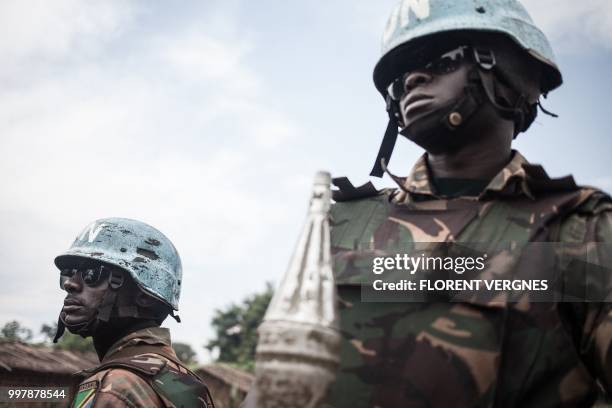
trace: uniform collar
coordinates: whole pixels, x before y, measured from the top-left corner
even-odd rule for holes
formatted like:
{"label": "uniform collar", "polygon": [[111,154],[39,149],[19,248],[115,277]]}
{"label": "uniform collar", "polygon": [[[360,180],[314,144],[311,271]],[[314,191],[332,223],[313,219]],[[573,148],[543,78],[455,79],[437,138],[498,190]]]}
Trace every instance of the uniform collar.
{"label": "uniform collar", "polygon": [[169,330],[167,328],[157,327],[151,327],[135,331],[120,339],[112,345],[104,357],[102,363],[112,359],[113,355],[126,348],[141,345],[158,345],[165,348],[171,348],[171,342]]}
{"label": "uniform collar", "polygon": [[[524,195],[530,198],[534,198],[527,182],[528,175],[525,169],[531,166],[527,160],[517,151],[512,151],[512,158],[508,164],[491,180],[479,198],[482,198],[490,194],[499,194],[507,196],[515,196]],[[411,194],[415,194],[427,196],[437,197],[431,178],[430,172],[427,163],[427,155],[426,153],[417,160],[410,173],[401,186],[403,190]]]}

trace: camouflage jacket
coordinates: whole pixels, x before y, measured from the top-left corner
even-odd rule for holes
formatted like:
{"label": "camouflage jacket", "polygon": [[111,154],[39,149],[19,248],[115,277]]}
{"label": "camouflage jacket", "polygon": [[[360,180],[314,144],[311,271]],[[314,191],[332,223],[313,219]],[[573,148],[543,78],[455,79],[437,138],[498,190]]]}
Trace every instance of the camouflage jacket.
{"label": "camouflage jacket", "polygon": [[[425,302],[369,302],[363,300],[363,289],[372,282],[372,256],[414,247],[415,243],[463,243],[476,242],[495,253],[495,247],[513,248],[519,244],[552,241],[586,246],[590,263],[600,266],[601,284],[588,286],[609,293],[610,252],[591,243],[612,243],[612,200],[599,190],[576,187],[571,178],[550,179],[540,166],[530,164],[516,151],[512,160],[489,184],[479,197],[446,198],[437,196],[430,179],[425,156],[419,159],[408,178],[396,180],[402,188],[376,192],[363,188],[341,191],[331,213],[334,272],[338,286],[342,334],[341,365],[329,402],[332,407],[528,407],[587,406],[593,403],[602,389],[612,396],[612,306],[604,301],[536,302],[525,296],[514,302],[503,296],[492,298],[471,297],[458,302],[430,299]],[[529,273],[549,261],[539,250],[523,263],[506,250],[489,262],[501,269],[525,270]],[[564,249],[553,248],[558,268],[576,276],[583,263],[562,262]],[[579,284],[565,287],[579,292],[587,286]]]}
{"label": "camouflage jacket", "polygon": [[71,407],[131,407],[202,407],[209,408],[214,406],[207,388],[197,376],[181,364],[172,348],[168,328],[153,327],[133,332],[113,344],[102,360],[100,366],[75,374],[87,377],[80,384]]}

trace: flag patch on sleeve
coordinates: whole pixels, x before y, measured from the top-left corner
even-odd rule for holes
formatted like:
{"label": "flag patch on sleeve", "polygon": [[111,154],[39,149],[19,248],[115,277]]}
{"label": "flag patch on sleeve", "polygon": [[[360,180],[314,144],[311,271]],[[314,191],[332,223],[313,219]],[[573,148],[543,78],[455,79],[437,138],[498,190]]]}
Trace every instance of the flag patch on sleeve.
{"label": "flag patch on sleeve", "polygon": [[88,408],[93,406],[93,402],[98,386],[98,381],[94,380],[79,385],[77,393],[74,401],[73,408]]}

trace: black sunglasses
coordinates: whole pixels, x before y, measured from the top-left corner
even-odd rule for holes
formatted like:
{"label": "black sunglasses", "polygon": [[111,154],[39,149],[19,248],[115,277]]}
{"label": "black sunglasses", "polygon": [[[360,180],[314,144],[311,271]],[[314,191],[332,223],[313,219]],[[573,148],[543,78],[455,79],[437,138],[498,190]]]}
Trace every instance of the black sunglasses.
{"label": "black sunglasses", "polygon": [[406,91],[405,84],[406,80],[410,74],[416,71],[423,71],[435,75],[441,75],[448,74],[457,70],[466,58],[468,46],[461,46],[439,56],[433,60],[424,64],[419,68],[415,68],[403,74],[392,82],[387,88],[387,92],[391,99],[397,102],[405,95]]}
{"label": "black sunglasses", "polygon": [[98,265],[100,266],[92,267],[70,268],[62,269],[60,273],[60,287],[65,290],[64,286],[66,281],[74,277],[78,273],[79,273],[84,284],[90,287],[95,287],[105,280],[107,280],[111,270],[103,265]]}

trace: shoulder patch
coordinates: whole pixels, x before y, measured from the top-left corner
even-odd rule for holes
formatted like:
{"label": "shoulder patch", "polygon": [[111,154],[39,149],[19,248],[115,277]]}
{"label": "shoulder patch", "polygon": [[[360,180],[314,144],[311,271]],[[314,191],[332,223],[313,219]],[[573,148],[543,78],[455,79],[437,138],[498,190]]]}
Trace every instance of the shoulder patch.
{"label": "shoulder patch", "polygon": [[93,406],[93,401],[97,390],[99,386],[99,382],[96,380],[86,382],[79,385],[72,407],[75,408],[88,408]]}
{"label": "shoulder patch", "polygon": [[347,177],[332,178],[332,182],[338,189],[332,191],[332,198],[337,202],[348,201],[363,198],[379,195],[380,191],[376,189],[372,183],[368,182],[358,187],[353,186],[353,185]]}

